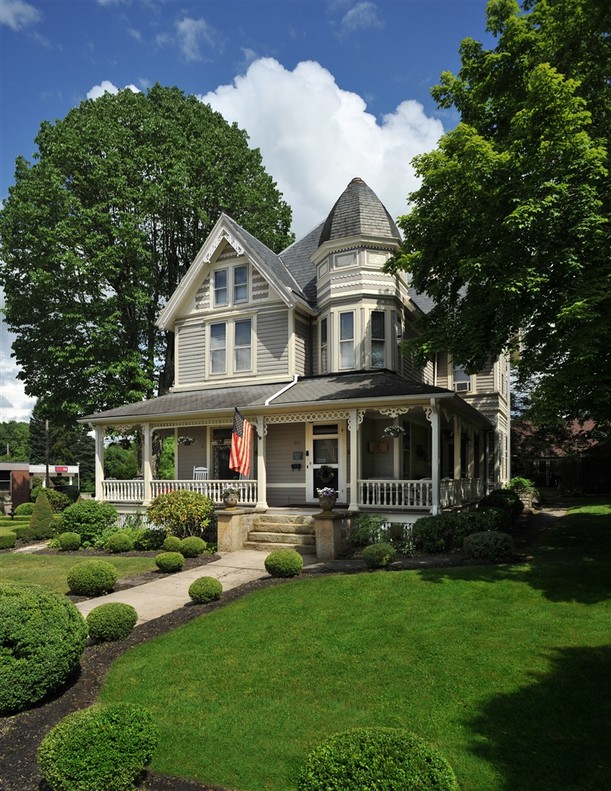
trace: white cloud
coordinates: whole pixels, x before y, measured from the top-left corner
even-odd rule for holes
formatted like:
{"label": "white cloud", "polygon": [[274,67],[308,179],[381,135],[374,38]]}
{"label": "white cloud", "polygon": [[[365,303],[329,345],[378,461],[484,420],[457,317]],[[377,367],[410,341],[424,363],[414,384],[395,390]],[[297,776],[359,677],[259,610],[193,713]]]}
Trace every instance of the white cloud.
{"label": "white cloud", "polygon": [[87,92],[86,97],[88,99],[97,99],[106,93],[117,94],[121,90],[126,90],[128,89],[135,93],[139,93],[140,92],[138,88],[132,84],[127,85],[124,89],[120,89],[111,82],[107,80],[103,80],[99,85],[95,85]]}
{"label": "white cloud", "polygon": [[[0,315],[0,422],[6,422],[11,420],[22,421],[28,421],[35,401],[25,395],[23,383],[16,379],[19,369],[11,355],[11,348],[14,336],[8,330]],[[4,306],[4,294],[0,288],[0,308]]]}
{"label": "white cloud", "polygon": [[348,10],[342,18],[342,32],[352,32],[356,30],[369,29],[380,29],[384,27],[384,21],[380,18],[378,8],[373,2],[359,2]]}
{"label": "white cloud", "polygon": [[178,44],[181,51],[187,61],[196,61],[202,59],[200,48],[200,44],[204,41],[210,48],[214,47],[216,38],[213,30],[204,19],[195,19],[188,17],[184,17],[175,23]]}
{"label": "white cloud", "polygon": [[414,101],[405,101],[379,121],[367,111],[365,102],[359,95],[340,89],[331,73],[314,61],[300,62],[292,72],[273,59],[265,58],[253,63],[244,76],[237,77],[232,85],[225,85],[199,98],[247,131],[252,145],[260,149],[264,164],[293,210],[293,228],[299,237],[324,219],[339,196],[353,177],[362,177],[376,193],[394,218],[407,212],[406,197],[418,184],[409,161],[417,154],[434,148],[443,131],[441,121],[425,115],[422,105]]}
{"label": "white cloud", "polygon": [[24,28],[37,23],[42,20],[42,14],[33,6],[21,0],[2,0],[0,3],[0,23],[8,26],[14,31],[18,31]]}

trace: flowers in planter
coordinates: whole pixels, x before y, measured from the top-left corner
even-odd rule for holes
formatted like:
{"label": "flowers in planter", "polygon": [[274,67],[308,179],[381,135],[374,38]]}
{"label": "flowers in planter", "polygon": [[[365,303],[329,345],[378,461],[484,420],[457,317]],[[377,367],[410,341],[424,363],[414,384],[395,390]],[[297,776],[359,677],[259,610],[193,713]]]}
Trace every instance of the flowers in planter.
{"label": "flowers in planter", "polygon": [[187,436],[179,436],[178,439],[178,444],[188,446],[194,443],[194,438]]}
{"label": "flowers in planter", "polygon": [[335,489],[330,487],[317,488],[317,495],[320,497],[336,497],[337,493]]}
{"label": "flowers in planter", "polygon": [[405,434],[405,430],[403,426],[396,424],[385,427],[382,433],[384,437],[391,438],[396,438]]}
{"label": "flowers in planter", "polygon": [[230,486],[226,486],[222,492],[221,497],[224,499],[228,497],[236,497],[239,493],[239,488],[234,485]]}

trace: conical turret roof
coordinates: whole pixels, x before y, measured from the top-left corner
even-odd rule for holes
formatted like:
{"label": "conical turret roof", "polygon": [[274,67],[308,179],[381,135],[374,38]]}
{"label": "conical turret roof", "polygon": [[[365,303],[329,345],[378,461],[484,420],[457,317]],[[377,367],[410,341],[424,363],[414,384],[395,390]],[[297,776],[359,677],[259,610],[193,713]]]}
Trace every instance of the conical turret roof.
{"label": "conical turret roof", "polygon": [[326,242],[356,236],[391,238],[397,240],[401,239],[399,231],[394,221],[373,190],[361,179],[357,177],[352,180],[334,205],[325,222],[320,237],[319,246]]}

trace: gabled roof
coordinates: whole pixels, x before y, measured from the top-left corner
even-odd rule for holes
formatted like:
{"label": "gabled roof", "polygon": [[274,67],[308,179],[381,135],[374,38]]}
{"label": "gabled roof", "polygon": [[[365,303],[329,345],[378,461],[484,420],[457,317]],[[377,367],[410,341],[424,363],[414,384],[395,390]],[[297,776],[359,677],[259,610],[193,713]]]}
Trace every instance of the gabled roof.
{"label": "gabled roof", "polygon": [[243,228],[228,215],[223,212],[173,294],[159,315],[157,323],[163,329],[171,328],[185,299],[189,298],[201,282],[205,270],[220,245],[227,241],[238,253],[246,255],[289,307],[300,305],[310,311],[313,309],[298,283],[277,254]]}

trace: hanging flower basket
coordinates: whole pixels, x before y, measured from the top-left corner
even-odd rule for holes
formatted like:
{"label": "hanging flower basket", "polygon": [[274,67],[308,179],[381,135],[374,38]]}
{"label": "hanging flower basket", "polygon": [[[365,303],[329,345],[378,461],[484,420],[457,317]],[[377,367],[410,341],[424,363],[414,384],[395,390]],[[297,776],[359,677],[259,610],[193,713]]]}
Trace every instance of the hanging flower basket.
{"label": "hanging flower basket", "polygon": [[396,424],[387,426],[382,433],[384,437],[389,438],[396,438],[405,435],[405,430],[403,426]]}

